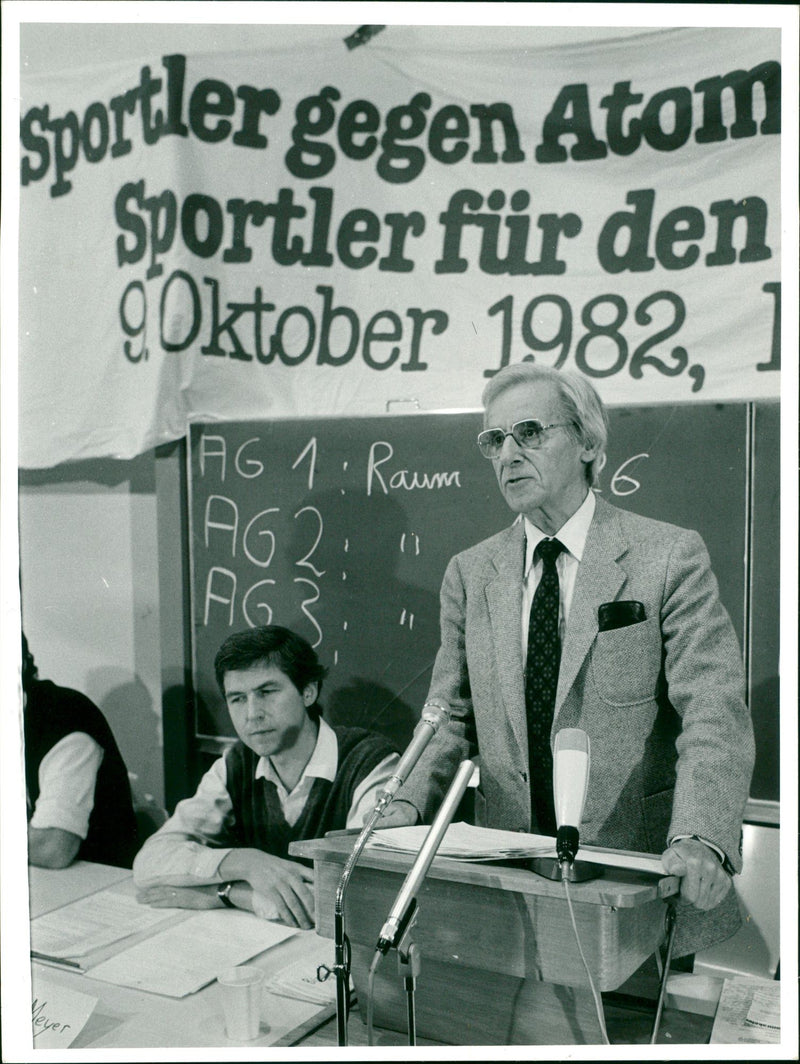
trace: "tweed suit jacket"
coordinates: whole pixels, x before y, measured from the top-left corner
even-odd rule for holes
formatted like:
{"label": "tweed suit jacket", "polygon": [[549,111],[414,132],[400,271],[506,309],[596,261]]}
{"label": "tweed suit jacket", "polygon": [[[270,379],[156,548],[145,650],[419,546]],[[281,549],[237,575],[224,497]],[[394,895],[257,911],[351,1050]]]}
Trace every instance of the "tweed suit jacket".
{"label": "tweed suit jacket", "polygon": [[[592,766],[580,836],[584,843],[660,854],[674,835],[699,835],[720,847],[735,871],[741,870],[741,826],[754,763],[754,744],[740,649],[729,618],[721,603],[706,547],[698,533],[617,509],[599,496],[577,576],[563,643],[551,744],[561,727],[580,727],[590,736]],[[441,590],[441,643],[434,666],[429,697],[445,700],[451,706],[452,722],[436,735],[398,797],[412,802],[426,821],[433,815],[460,759],[479,753],[481,782],[476,798],[476,823],[508,830],[531,831],[531,810],[521,630],[524,524],[520,519],[507,529],[454,557],[448,565]],[[645,621],[600,633],[598,606],[616,600],[636,600],[644,605]],[[683,953],[728,936],[739,924],[733,891],[715,911],[719,928],[704,935],[683,923],[693,941],[683,943]]]}

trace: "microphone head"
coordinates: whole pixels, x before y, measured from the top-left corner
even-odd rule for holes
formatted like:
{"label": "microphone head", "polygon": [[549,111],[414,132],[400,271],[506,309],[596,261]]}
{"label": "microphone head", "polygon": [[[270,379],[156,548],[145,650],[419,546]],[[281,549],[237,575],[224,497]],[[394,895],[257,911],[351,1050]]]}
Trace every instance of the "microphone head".
{"label": "microphone head", "polygon": [[557,828],[557,851],[559,860],[573,860],[578,847],[578,830],[582,817],[588,785],[590,762],[590,747],[588,735],[582,729],[566,728],[557,733],[554,748],[554,765],[553,776],[554,800]]}
{"label": "microphone head", "polygon": [[420,720],[429,725],[436,732],[441,725],[448,722],[450,718],[450,709],[448,705],[442,701],[432,700],[424,704]]}
{"label": "microphone head", "polygon": [[572,864],[575,859],[579,846],[579,833],[576,827],[570,826],[562,826],[557,829],[556,844],[557,859],[560,863],[565,862]]}

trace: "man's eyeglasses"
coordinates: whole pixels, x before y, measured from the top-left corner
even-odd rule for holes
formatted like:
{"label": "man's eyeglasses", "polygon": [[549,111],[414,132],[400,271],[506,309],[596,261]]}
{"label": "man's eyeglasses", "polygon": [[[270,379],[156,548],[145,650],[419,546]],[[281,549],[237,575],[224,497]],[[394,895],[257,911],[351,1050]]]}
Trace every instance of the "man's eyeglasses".
{"label": "man's eyeglasses", "polygon": [[494,459],[500,456],[507,435],[511,435],[519,447],[525,450],[534,450],[542,446],[545,432],[550,429],[558,427],[568,427],[571,422],[553,423],[545,425],[539,420],[531,418],[522,420],[513,424],[509,432],[499,428],[486,429],[479,434],[477,438],[478,445],[483,455],[488,459]]}

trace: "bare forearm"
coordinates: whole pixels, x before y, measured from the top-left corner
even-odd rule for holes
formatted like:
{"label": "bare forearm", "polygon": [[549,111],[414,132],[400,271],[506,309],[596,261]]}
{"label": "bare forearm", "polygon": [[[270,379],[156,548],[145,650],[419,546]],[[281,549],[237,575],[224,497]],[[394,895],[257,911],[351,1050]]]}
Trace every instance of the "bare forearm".
{"label": "bare forearm", "polygon": [[31,865],[49,868],[64,868],[71,864],[78,852],[81,842],[80,836],[60,828],[37,828],[28,826],[28,860]]}

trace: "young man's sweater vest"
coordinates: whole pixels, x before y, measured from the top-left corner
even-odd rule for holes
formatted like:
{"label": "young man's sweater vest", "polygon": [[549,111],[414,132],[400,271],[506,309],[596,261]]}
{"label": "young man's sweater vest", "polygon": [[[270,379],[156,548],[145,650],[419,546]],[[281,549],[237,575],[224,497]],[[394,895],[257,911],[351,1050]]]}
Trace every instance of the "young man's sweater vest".
{"label": "young man's sweater vest", "polygon": [[287,858],[289,844],[294,841],[322,837],[326,832],[345,828],[355,789],[383,759],[394,751],[390,743],[381,736],[361,728],[334,727],[338,745],[338,764],[334,780],[315,779],[305,806],[297,822],[291,826],[284,819],[274,782],[254,778],[259,756],[243,743],[238,742],[225,753],[227,788],[233,806],[233,823],[230,833],[232,846],[253,847],[282,858]]}

